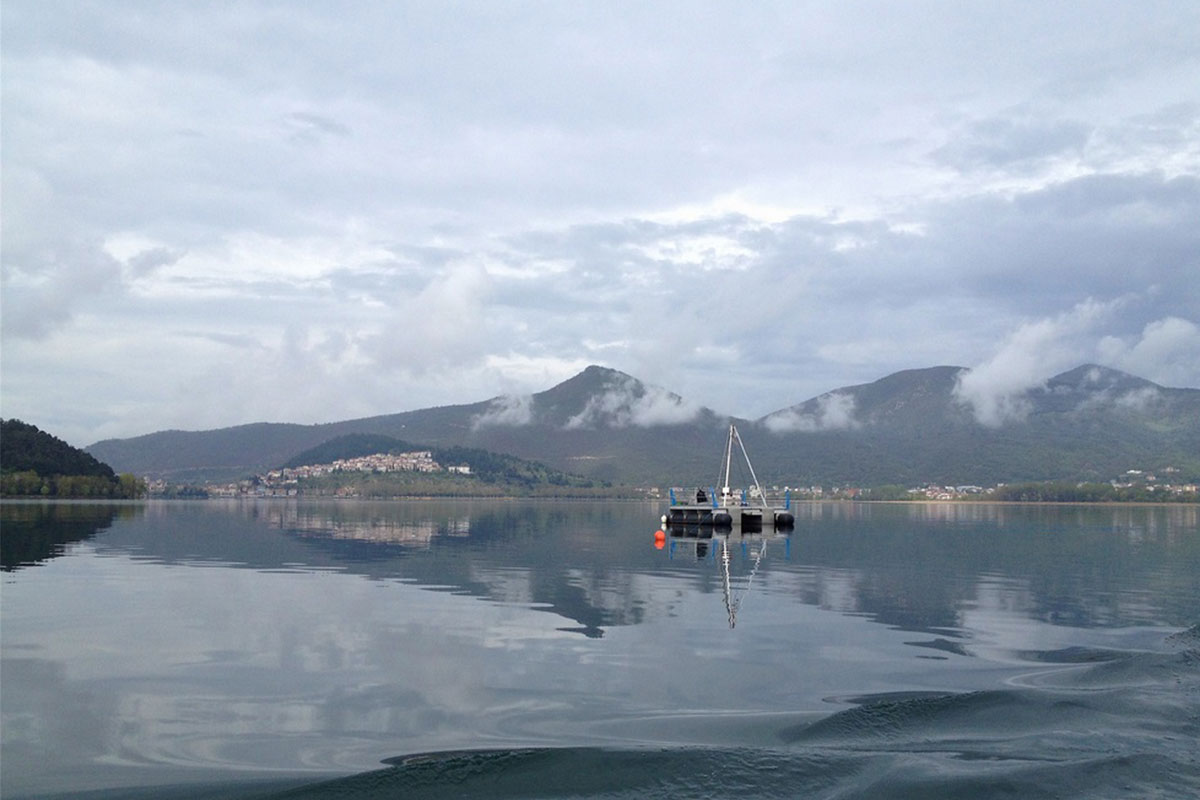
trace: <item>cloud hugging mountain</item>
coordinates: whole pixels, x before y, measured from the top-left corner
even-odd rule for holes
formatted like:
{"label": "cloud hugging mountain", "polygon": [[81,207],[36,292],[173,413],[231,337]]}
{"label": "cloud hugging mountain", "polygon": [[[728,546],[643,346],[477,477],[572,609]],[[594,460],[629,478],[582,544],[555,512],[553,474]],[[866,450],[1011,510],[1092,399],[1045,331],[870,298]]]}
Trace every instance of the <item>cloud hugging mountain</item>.
{"label": "cloud hugging mountain", "polygon": [[[734,419],[762,480],[786,485],[968,483],[1054,479],[1106,480],[1132,468],[1177,470],[1180,477],[1200,478],[1200,390],[1170,388],[1106,367],[1085,364],[1021,391],[990,397],[965,368],[946,366],[901,371],[870,383],[840,388],[753,420]],[[571,473],[622,483],[681,484],[712,482],[719,475],[721,450],[729,417],[617,370],[592,365],[575,376],[543,392],[318,425],[259,423],[206,431],[165,431],[138,437],[97,442],[86,449],[118,470],[181,482],[238,478],[279,466],[306,449],[349,433],[381,434],[428,445],[476,447],[538,461]]]}

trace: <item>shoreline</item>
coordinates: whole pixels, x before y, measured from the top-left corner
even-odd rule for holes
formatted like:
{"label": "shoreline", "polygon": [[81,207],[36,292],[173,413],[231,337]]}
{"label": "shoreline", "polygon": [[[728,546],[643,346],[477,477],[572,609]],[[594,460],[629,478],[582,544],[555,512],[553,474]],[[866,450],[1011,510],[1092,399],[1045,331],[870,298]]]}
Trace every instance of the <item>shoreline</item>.
{"label": "shoreline", "polygon": [[[660,504],[667,501],[663,498],[616,496],[599,496],[475,495],[400,495],[388,497],[373,497],[318,495],[274,496],[248,496],[115,498],[6,496],[0,497],[0,503],[30,504],[41,503],[113,505],[133,505],[149,503],[222,502],[322,502],[485,501],[511,502],[518,501],[559,502],[567,503],[584,502],[640,503]],[[823,504],[900,505],[960,505],[1049,506],[1193,507],[1200,506],[1200,501],[1165,500],[1161,501],[1130,500],[1078,501],[1001,500],[956,498],[948,499],[879,500],[851,498],[793,498],[791,502],[810,505]]]}

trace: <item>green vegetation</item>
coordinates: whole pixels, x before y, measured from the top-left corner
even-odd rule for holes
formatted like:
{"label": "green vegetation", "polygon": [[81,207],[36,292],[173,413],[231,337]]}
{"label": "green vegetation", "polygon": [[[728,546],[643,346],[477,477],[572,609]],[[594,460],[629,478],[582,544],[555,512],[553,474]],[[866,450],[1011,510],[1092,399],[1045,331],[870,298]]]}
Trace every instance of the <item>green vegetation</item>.
{"label": "green vegetation", "polygon": [[489,451],[484,449],[452,446],[433,448],[433,459],[444,466],[457,465],[470,465],[472,477],[486,484],[521,487],[531,492],[540,487],[550,487],[582,489],[600,488],[609,485],[604,482],[591,480],[552,469],[543,464]]}
{"label": "green vegetation", "polygon": [[58,475],[42,476],[32,471],[0,472],[0,496],[7,497],[84,498],[109,499],[131,499],[143,496],[146,490],[144,482],[129,474],[123,474],[112,479],[88,475]]}
{"label": "green vegetation", "polygon": [[115,477],[113,470],[87,453],[72,446],[34,426],[15,419],[0,420],[0,468],[5,472],[29,471],[42,475],[98,476],[111,479]]}
{"label": "green vegetation", "polygon": [[210,497],[209,491],[205,487],[188,484],[181,484],[179,485],[168,485],[164,488],[153,493],[155,497],[163,499],[206,499]]}
{"label": "green vegetation", "polygon": [[14,419],[0,421],[0,496],[15,497],[100,498],[136,498],[145,494],[145,484],[130,474],[116,475],[108,465],[27,423]]}
{"label": "green vegetation", "polygon": [[888,501],[913,500],[914,496],[909,489],[903,486],[892,484],[863,489],[858,495],[856,499],[865,500]]}
{"label": "green vegetation", "polygon": [[1200,497],[1195,492],[1174,494],[1149,486],[1142,485],[1125,487],[1117,487],[1107,483],[1078,483],[1063,481],[1013,484],[999,487],[986,499],[1004,501],[1049,502],[1186,502],[1191,503],[1200,502]]}

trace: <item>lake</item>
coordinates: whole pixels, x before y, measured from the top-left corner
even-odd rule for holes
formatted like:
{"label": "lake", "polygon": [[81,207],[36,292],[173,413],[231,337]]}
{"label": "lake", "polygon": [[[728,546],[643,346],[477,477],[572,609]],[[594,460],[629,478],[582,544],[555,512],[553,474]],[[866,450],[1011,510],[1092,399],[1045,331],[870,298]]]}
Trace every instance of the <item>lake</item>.
{"label": "lake", "polygon": [[801,504],[790,534],[654,537],[662,507],[651,503],[492,501],[275,501],[107,503],[6,503],[0,505],[3,582],[0,597],[0,792],[6,798],[41,795],[103,798],[556,797],[1195,797],[1200,783],[1200,506],[1033,506],[978,504]]}

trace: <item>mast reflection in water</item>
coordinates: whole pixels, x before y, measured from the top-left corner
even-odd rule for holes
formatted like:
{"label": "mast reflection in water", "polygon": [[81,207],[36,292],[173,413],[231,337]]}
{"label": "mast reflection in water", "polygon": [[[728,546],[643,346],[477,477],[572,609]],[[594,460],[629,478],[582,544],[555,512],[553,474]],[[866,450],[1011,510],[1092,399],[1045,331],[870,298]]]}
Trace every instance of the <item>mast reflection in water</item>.
{"label": "mast reflection in water", "polygon": [[[40,795],[263,797],[303,783],[290,797],[406,795],[596,797],[728,795],[1035,796],[1049,788],[1064,796],[1186,796],[1200,791],[1194,748],[1200,681],[1200,530],[1195,507],[795,504],[793,533],[665,535],[662,550],[648,545],[646,521],[662,513],[654,503],[485,501],[311,502],[283,501],[95,504],[0,504],[4,551],[0,636],[0,793],[6,798]],[[333,785],[318,780],[357,773]]]}
{"label": "mast reflection in water", "polygon": [[[716,531],[710,526],[676,526],[669,527],[667,555],[671,560],[682,554],[692,556],[699,561],[707,561],[715,565],[721,573],[724,603],[730,628],[736,627],[738,611],[752,588],[756,577],[768,552],[768,545],[773,542],[778,545],[784,559],[790,559],[792,529],[742,534],[725,531]],[[749,570],[738,572],[737,565],[747,565]]]}

